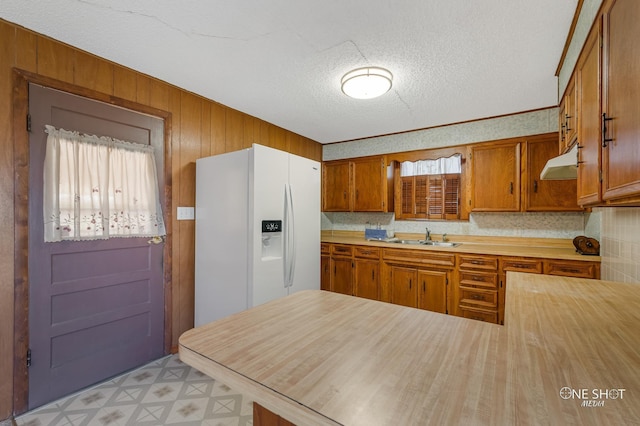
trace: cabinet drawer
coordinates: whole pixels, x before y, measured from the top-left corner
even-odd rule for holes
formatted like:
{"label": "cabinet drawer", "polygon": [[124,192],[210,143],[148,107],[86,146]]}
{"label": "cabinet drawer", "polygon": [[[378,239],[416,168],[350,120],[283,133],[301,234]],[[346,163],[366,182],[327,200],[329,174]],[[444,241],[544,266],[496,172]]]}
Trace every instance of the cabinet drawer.
{"label": "cabinet drawer", "polygon": [[577,262],[565,261],[546,261],[544,268],[544,273],[548,275],[554,275],[585,278],[597,278],[598,276],[596,264],[591,262],[583,262],[575,261]]}
{"label": "cabinet drawer", "polygon": [[355,257],[362,258],[379,259],[380,255],[380,248],[364,246],[356,246],[354,249],[354,253]]}
{"label": "cabinet drawer", "polygon": [[470,319],[493,323],[498,324],[498,316],[497,312],[492,311],[488,310],[474,309],[466,307],[462,307],[460,308],[462,315],[462,317]]}
{"label": "cabinet drawer", "polygon": [[501,264],[503,272],[510,271],[534,273],[542,274],[543,270],[543,264],[542,260],[538,259],[505,258],[502,258]]}
{"label": "cabinet drawer", "polygon": [[353,246],[349,245],[335,245],[335,244],[331,246],[331,255],[348,256],[352,256],[353,252]]}
{"label": "cabinet drawer", "polygon": [[497,291],[489,291],[476,289],[460,288],[460,305],[461,307],[469,305],[491,310],[496,310],[498,305],[498,296]]}
{"label": "cabinet drawer", "polygon": [[498,258],[489,256],[479,256],[459,255],[460,263],[460,269],[471,269],[475,270],[496,271],[497,273],[498,267]]}
{"label": "cabinet drawer", "polygon": [[496,273],[492,273],[469,271],[460,271],[460,287],[475,287],[491,289],[496,289],[498,280]]}
{"label": "cabinet drawer", "polygon": [[322,255],[326,255],[330,254],[330,244],[328,243],[321,243],[321,253]]}
{"label": "cabinet drawer", "polygon": [[383,252],[383,258],[386,262],[391,263],[411,264],[416,266],[423,265],[428,265],[439,266],[448,269],[455,267],[455,255],[453,254],[438,253],[433,251],[421,250],[391,249],[385,249]]}

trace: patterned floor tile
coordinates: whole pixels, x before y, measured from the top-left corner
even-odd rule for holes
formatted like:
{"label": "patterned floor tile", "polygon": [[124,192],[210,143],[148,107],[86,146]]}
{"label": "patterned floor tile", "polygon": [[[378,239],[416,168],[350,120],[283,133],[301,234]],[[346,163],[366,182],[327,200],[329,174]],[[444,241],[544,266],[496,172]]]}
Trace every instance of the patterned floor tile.
{"label": "patterned floor tile", "polygon": [[214,380],[181,362],[176,354],[152,362],[138,369],[104,382],[89,389],[54,402],[15,418],[17,426],[154,426],[169,425],[190,426],[249,426],[253,425],[252,412],[252,401],[245,396],[234,391],[224,384]]}

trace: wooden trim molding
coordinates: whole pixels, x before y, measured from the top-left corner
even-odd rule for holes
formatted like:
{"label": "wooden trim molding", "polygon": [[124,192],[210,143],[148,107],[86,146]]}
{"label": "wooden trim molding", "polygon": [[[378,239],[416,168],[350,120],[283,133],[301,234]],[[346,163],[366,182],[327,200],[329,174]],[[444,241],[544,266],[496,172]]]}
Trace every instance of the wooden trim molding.
{"label": "wooden trim molding", "polygon": [[171,113],[144,105],[26,71],[13,68],[13,105],[14,191],[15,226],[14,261],[15,270],[14,281],[14,372],[13,376],[14,392],[14,414],[19,414],[28,410],[28,373],[26,362],[29,339],[29,329],[28,325],[29,311],[28,240],[29,233],[28,224],[29,164],[29,135],[26,128],[26,119],[29,109],[29,82],[40,85],[158,117],[164,120],[164,216],[167,233],[163,252],[164,270],[164,351],[167,355],[171,350],[172,324],[172,200],[172,174],[171,147],[172,117]]}

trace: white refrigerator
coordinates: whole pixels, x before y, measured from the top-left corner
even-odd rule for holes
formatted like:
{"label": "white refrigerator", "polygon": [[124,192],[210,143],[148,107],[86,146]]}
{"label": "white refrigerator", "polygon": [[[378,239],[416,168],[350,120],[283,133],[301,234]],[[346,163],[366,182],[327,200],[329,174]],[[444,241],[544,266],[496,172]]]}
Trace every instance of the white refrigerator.
{"label": "white refrigerator", "polygon": [[320,289],[320,163],[282,151],[255,144],[251,148],[196,160],[195,259],[195,327],[301,290]]}

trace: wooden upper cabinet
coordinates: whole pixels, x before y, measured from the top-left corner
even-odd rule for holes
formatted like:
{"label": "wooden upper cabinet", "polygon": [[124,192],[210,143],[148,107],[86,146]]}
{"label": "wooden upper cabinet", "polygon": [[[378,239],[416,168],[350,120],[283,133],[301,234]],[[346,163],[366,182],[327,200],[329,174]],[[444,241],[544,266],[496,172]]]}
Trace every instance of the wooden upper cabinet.
{"label": "wooden upper cabinet", "polygon": [[382,212],[386,211],[387,192],[387,175],[384,157],[372,157],[352,161],[353,191],[353,211],[364,212],[370,211],[375,212]]}
{"label": "wooden upper cabinet", "polygon": [[601,158],[601,107],[600,84],[601,55],[600,42],[601,36],[600,27],[598,24],[588,37],[576,67],[576,78],[579,120],[578,125],[578,163],[577,196],[578,204],[584,206],[595,204],[601,202],[601,185],[600,180]]}
{"label": "wooden upper cabinet", "polygon": [[540,180],[540,174],[547,161],[558,155],[557,139],[551,135],[541,139],[531,139],[526,142],[525,193],[524,211],[579,211],[583,209],[577,204],[577,184],[575,179],[569,180]]}
{"label": "wooden upper cabinet", "polygon": [[577,125],[578,121],[577,106],[577,97],[576,82],[574,77],[571,77],[564,95],[561,100],[559,107],[559,128],[560,152],[565,152],[575,143],[577,136]]}
{"label": "wooden upper cabinet", "polygon": [[328,161],[323,163],[322,199],[323,211],[387,212],[393,209],[393,204],[389,197],[394,192],[388,190],[389,180],[384,155],[347,160]]}
{"label": "wooden upper cabinet", "polygon": [[624,199],[634,198],[636,205],[640,199],[640,103],[638,98],[640,94],[640,28],[637,21],[640,16],[640,2],[636,0],[610,0],[604,5],[603,22],[603,43],[602,96],[603,124],[602,183],[602,199],[616,204],[626,203]]}
{"label": "wooden upper cabinet", "polygon": [[322,197],[323,211],[349,211],[351,198],[350,171],[350,161],[333,161],[323,163],[322,170]]}
{"label": "wooden upper cabinet", "polygon": [[520,211],[520,142],[510,142],[473,146],[471,159],[472,165],[472,211]]}

